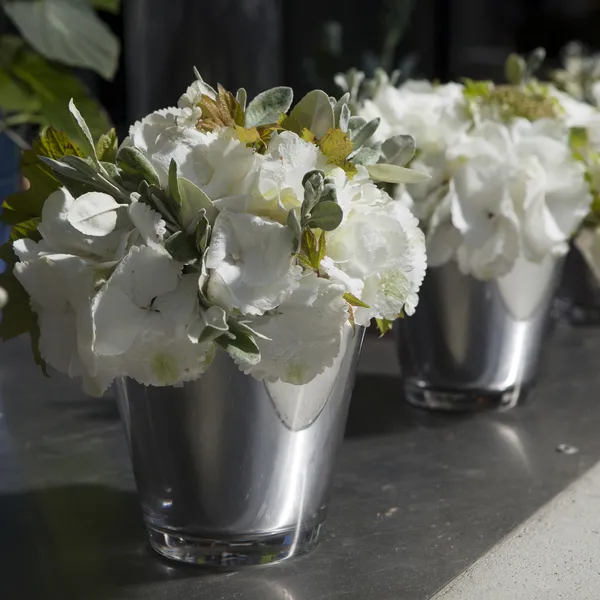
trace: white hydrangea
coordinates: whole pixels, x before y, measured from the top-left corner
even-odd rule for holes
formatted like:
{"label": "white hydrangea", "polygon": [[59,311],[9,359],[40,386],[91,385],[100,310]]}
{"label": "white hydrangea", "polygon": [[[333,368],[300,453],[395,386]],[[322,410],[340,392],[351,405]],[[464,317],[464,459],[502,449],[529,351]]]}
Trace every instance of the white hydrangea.
{"label": "white hydrangea", "polygon": [[344,328],[349,327],[347,305],[343,297],[345,290],[343,286],[318,277],[314,273],[303,276],[297,288],[276,310],[263,318],[249,321],[251,328],[262,335],[256,339],[261,352],[261,360],[256,366],[239,361],[240,368],[258,379],[277,380],[293,384],[301,384],[309,382],[331,365],[339,353],[341,340]]}
{"label": "white hydrangea", "polygon": [[[122,147],[129,149],[113,164],[99,164],[92,151],[85,163],[75,158],[48,161],[66,177],[76,172],[75,181],[46,198],[38,229],[41,239],[16,241],[14,248],[19,260],[14,273],[28,293],[39,322],[41,355],[52,368],[83,380],[87,392],[101,395],[115,378],[130,377],[145,385],[170,386],[197,379],[210,365],[216,350],[228,351],[240,368],[257,379],[303,385],[321,374],[340,357],[342,340],[355,324],[367,326],[371,318],[390,319],[414,312],[425,270],[425,240],[408,208],[375,185],[362,164],[349,169],[349,141],[340,130],[323,154],[319,139],[285,130],[280,115],[288,109],[291,95],[280,88],[269,97],[263,95],[244,117],[231,100],[198,78],[181,97],[177,107],[158,111],[133,124]],[[307,114],[290,115],[295,128],[303,119],[321,135],[339,125],[326,93],[315,91],[304,104]],[[390,165],[380,165],[379,176],[402,181],[409,171]],[[203,94],[217,101],[209,116],[201,114]],[[69,191],[80,190],[83,182],[87,193],[74,194]],[[346,153],[333,157],[339,147]]]}
{"label": "white hydrangea", "polygon": [[567,251],[570,238],[589,210],[591,199],[584,166],[574,158],[569,145],[569,126],[583,126],[597,132],[600,141],[599,111],[549,88],[562,107],[556,120],[542,119],[532,122],[518,117],[502,122],[489,111],[481,114],[475,123],[470,117],[460,84],[434,85],[424,82],[409,82],[397,89],[384,84],[371,101],[366,101],[361,113],[365,118],[380,117],[383,122],[382,133],[410,132],[415,138],[418,152],[410,166],[431,175],[430,181],[400,187],[395,195],[412,209],[426,231],[429,265],[438,266],[455,258],[461,271],[481,279],[496,279],[510,272],[519,256],[538,263],[548,256],[561,256]]}

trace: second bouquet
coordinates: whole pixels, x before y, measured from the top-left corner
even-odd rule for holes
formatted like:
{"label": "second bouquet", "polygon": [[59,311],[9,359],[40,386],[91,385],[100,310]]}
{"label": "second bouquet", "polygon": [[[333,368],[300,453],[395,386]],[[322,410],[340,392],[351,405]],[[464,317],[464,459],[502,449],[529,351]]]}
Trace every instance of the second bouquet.
{"label": "second bouquet", "polygon": [[414,317],[399,324],[398,341],[406,395],[412,403],[432,408],[458,410],[489,406],[512,406],[532,383],[551,301],[570,240],[588,213],[592,200],[587,167],[576,149],[583,131],[571,128],[584,105],[533,77],[544,56],[540,49],[526,59],[513,54],[506,63],[507,84],[498,85],[486,80],[439,85],[423,81],[409,81],[397,87],[381,72],[376,80],[357,86],[356,73],[338,81],[344,86],[354,82],[354,101],[359,114],[368,119],[380,119],[381,136],[405,132],[415,138],[418,151],[410,165],[432,176],[428,182],[396,187],[395,195],[415,212],[426,234],[429,269],[424,285],[420,310]]}

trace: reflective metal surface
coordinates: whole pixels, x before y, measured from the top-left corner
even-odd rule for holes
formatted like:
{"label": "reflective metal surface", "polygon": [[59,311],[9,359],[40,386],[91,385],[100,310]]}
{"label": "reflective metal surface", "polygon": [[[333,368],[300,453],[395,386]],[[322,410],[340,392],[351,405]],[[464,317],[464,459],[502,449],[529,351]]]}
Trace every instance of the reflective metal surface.
{"label": "reflective metal surface", "polygon": [[600,285],[594,276],[577,247],[573,245],[565,261],[565,266],[557,301],[558,311],[566,316],[574,325],[600,325]]}
{"label": "reflective metal surface", "polygon": [[552,301],[560,273],[561,264],[548,261],[539,265],[520,260],[509,275],[499,280],[484,282],[461,274],[454,262],[428,270],[420,295],[420,301],[415,315],[401,320],[395,329],[404,387],[408,401],[419,406],[444,410],[461,410],[500,405],[506,407],[514,406],[521,395],[533,382]]}
{"label": "reflective metal surface", "polygon": [[343,434],[363,333],[362,329],[354,334],[348,326],[341,350],[333,366],[306,385],[260,382],[242,373],[225,352],[218,352],[209,370],[200,378],[181,387],[162,388],[146,387],[129,380],[120,382],[117,393],[128,434],[131,455],[145,520],[153,547],[162,554],[180,560],[220,566],[235,566],[278,561],[310,550],[315,544],[327,507],[335,458]]}

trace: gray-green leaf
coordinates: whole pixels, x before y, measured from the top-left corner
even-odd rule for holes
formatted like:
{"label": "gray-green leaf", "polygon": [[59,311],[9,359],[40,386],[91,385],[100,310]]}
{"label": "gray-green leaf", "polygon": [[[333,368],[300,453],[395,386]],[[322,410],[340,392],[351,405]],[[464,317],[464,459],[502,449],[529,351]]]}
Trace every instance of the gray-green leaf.
{"label": "gray-green leaf", "polygon": [[505,76],[508,82],[514,85],[519,85],[522,81],[525,75],[527,68],[525,60],[517,54],[510,54],[505,63]]}
{"label": "gray-green leaf", "polygon": [[159,177],[151,163],[146,157],[138,148],[131,146],[122,147],[118,152],[117,157],[117,164],[122,168],[125,173],[138,175],[150,184],[159,186]]}
{"label": "gray-green leaf", "polygon": [[200,317],[189,326],[187,331],[188,337],[193,343],[204,343],[212,341],[218,337],[222,336],[228,331],[227,316],[225,310],[218,306],[214,305],[205,310],[202,309]]}
{"label": "gray-green leaf", "polygon": [[247,92],[245,88],[239,88],[237,91],[236,95],[236,99],[242,110],[244,111],[246,110],[247,96]]}
{"label": "gray-green leaf", "polygon": [[406,166],[414,156],[416,149],[415,141],[413,137],[409,135],[396,135],[384,141],[382,145],[383,162],[399,166]]}
{"label": "gray-green leaf", "polygon": [[235,326],[233,321],[230,321],[230,330],[235,336],[234,340],[229,335],[224,335],[216,339],[215,342],[231,355],[234,359],[250,365],[256,365],[260,360],[260,350],[252,335]]}
{"label": "gray-green leaf", "polygon": [[75,2],[68,0],[46,0],[42,1],[20,1],[4,3],[3,8],[30,45],[47,58],[72,66],[92,69],[108,80],[112,80],[118,65],[118,58],[120,50],[118,39],[90,7],[86,2]]}
{"label": "gray-green leaf", "polygon": [[169,253],[173,259],[184,264],[189,264],[197,260],[199,257],[195,244],[191,241],[185,233],[181,231],[177,231],[170,236],[165,242],[165,248]]}
{"label": "gray-green leaf", "polygon": [[277,122],[280,114],[286,113],[289,109],[293,100],[293,92],[291,88],[287,87],[276,87],[265,91],[256,96],[249,104],[246,110],[245,123],[245,127],[253,127]]}
{"label": "gray-green leaf", "polygon": [[302,98],[290,113],[290,117],[292,121],[298,123],[301,128],[306,128],[314,134],[318,138],[323,137],[328,130],[334,127],[334,116],[333,109],[329,101],[329,96],[324,92],[320,90],[313,90]]}
{"label": "gray-green leaf", "polygon": [[350,160],[353,164],[367,166],[376,164],[379,160],[381,156],[381,148],[377,146],[375,147],[371,147],[363,146],[357,151],[353,154]]}
{"label": "gray-green leaf", "polygon": [[295,251],[298,251],[299,246],[302,234],[302,231],[299,219],[295,209],[291,209],[288,213],[287,220],[287,225],[290,229],[294,235],[296,246]]}
{"label": "gray-green leaf", "polygon": [[186,228],[193,224],[199,210],[204,210],[209,223],[213,224],[219,212],[207,195],[191,181],[182,177],[178,177],[178,183],[179,195],[181,203],[180,208],[181,222]]}
{"label": "gray-green leaf", "polygon": [[356,150],[365,144],[373,135],[376,131],[378,127],[380,122],[380,118],[375,118],[367,123],[359,130],[352,136],[352,140],[353,148]]}
{"label": "gray-green leaf", "polygon": [[98,163],[96,149],[93,138],[87,124],[79,111],[75,105],[72,98],[69,103],[69,109],[73,117],[81,132],[80,138],[80,142],[84,151],[89,157],[93,158],[96,163]]}
{"label": "gray-green leaf", "polygon": [[328,200],[318,203],[313,209],[310,216],[309,225],[314,228],[318,228],[324,231],[331,231],[337,228],[340,224],[343,218],[343,212],[340,206],[335,202]]}
{"label": "gray-green leaf", "polygon": [[85,235],[100,237],[107,235],[115,230],[117,219],[117,209],[121,207],[112,197],[107,194],[96,192],[89,192],[75,199],[68,211],[67,218],[68,222],[76,229]]}
{"label": "gray-green leaf", "polygon": [[415,170],[393,165],[379,163],[367,167],[369,175],[374,181],[378,181],[397,184],[404,183],[421,183],[432,178],[427,174]]}
{"label": "gray-green leaf", "polygon": [[350,116],[348,124],[348,132],[351,139],[366,125],[367,121],[363,117],[357,116]]}

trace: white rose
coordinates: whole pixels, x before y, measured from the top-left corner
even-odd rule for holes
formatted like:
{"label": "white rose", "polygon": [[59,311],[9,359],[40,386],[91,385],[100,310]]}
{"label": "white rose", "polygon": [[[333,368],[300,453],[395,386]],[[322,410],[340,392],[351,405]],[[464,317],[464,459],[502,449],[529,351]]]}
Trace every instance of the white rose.
{"label": "white rose", "polygon": [[347,322],[348,315],[343,297],[344,287],[311,273],[302,277],[298,286],[289,298],[282,303],[273,313],[250,321],[249,326],[263,336],[255,338],[261,353],[261,360],[257,365],[251,365],[239,362],[240,369],[258,379],[276,380],[299,385],[309,382],[333,364],[340,351],[341,336],[344,328],[349,326]]}
{"label": "white rose", "polygon": [[228,311],[236,309],[247,315],[258,315],[275,308],[289,296],[297,286],[302,271],[300,267],[293,265],[293,235],[290,229],[276,222],[253,215],[223,211],[218,216],[214,225],[210,246],[206,255],[205,264],[210,273],[207,292],[210,300]]}

